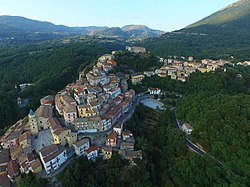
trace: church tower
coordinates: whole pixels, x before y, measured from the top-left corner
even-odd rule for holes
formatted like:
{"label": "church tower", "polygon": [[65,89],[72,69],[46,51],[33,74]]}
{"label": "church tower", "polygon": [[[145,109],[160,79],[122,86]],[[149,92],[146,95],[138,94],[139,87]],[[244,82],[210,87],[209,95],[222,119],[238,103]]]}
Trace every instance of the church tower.
{"label": "church tower", "polygon": [[39,134],[38,133],[38,127],[36,118],[36,114],[35,113],[31,108],[30,111],[28,115],[29,119],[29,123],[32,136],[33,135]]}

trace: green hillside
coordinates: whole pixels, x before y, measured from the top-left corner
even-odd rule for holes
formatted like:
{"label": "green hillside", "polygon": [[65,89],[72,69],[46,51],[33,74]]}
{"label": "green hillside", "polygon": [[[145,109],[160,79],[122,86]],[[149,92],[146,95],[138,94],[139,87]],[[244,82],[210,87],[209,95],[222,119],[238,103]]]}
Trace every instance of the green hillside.
{"label": "green hillside", "polygon": [[148,39],[140,44],[148,48],[153,53],[158,55],[167,57],[169,55],[178,55],[187,56],[192,55],[198,58],[219,58],[230,59],[232,55],[237,60],[250,60],[250,53],[249,55],[250,48],[250,31],[249,33],[250,25],[250,0],[243,0],[230,5],[206,18],[183,29],[165,34],[158,38]]}

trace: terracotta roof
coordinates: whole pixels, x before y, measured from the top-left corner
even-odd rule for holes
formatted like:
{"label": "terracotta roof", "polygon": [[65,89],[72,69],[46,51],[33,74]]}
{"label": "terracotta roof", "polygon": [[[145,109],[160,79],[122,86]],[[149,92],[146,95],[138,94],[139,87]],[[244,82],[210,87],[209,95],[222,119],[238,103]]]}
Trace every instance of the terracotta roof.
{"label": "terracotta roof", "polygon": [[68,130],[70,129],[63,127],[61,128],[59,128],[54,131],[53,134],[57,135],[57,136],[61,134],[63,131]]}
{"label": "terracotta roof", "polygon": [[124,136],[133,136],[133,135],[130,131],[126,130],[121,134]]}
{"label": "terracotta roof", "polygon": [[94,151],[99,149],[98,148],[97,146],[92,146],[86,150],[86,153],[89,154]]}
{"label": "terracotta roof", "polygon": [[27,159],[30,163],[31,162],[36,159],[35,158],[35,157],[33,153],[29,153],[28,155],[27,153]]}
{"label": "terracotta roof", "polygon": [[18,175],[19,171],[19,166],[16,161],[12,160],[8,162],[8,163],[7,169],[8,175],[12,177],[13,176]]}
{"label": "terracotta roof", "polygon": [[10,181],[6,174],[0,174],[0,186],[3,187],[10,187]]}
{"label": "terracotta roof", "polygon": [[59,122],[57,118],[53,117],[54,118],[49,118],[49,122],[52,129],[55,130],[59,128],[62,128],[62,126],[60,122]]}
{"label": "terracotta roof", "polygon": [[110,133],[107,138],[110,139],[116,139],[117,138],[117,134],[114,132],[115,133]]}

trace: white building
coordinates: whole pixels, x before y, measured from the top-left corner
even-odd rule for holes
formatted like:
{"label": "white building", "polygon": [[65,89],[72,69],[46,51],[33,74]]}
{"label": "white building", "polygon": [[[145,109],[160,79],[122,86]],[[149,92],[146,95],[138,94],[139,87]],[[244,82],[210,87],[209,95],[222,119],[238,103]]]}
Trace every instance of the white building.
{"label": "white building", "polygon": [[113,131],[114,129],[114,133],[115,131],[118,135],[118,137],[121,137],[121,134],[123,130],[123,123],[119,122],[114,126]]}
{"label": "white building", "polygon": [[90,145],[89,139],[87,138],[83,138],[83,139],[73,144],[73,147],[77,156],[81,156],[86,154],[86,150],[89,149]]}
{"label": "white building", "polygon": [[162,91],[158,88],[148,88],[149,93],[153,95],[158,94],[162,93],[160,92]]}
{"label": "white building", "polygon": [[51,145],[43,148],[39,151],[39,155],[45,170],[47,174],[49,174],[54,171],[56,170],[67,160],[67,156],[66,149],[62,146],[58,144],[53,144]]}
{"label": "white building", "polygon": [[90,148],[86,150],[86,155],[88,159],[88,160],[92,160],[95,161],[98,156],[98,147],[94,146],[91,146]]}
{"label": "white building", "polygon": [[190,135],[193,130],[193,126],[192,128],[191,124],[187,123],[185,123],[182,125],[182,129],[186,134]]}

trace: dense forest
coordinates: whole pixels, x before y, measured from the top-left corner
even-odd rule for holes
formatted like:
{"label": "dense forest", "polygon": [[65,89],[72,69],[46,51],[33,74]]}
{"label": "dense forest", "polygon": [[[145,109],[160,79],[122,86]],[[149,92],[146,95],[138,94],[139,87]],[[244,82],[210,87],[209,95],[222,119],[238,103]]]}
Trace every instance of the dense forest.
{"label": "dense forest", "polygon": [[151,69],[154,69],[159,68],[164,65],[162,64],[164,63],[160,63],[158,58],[154,55],[148,53],[146,54],[138,54],[132,53],[128,51],[124,50],[125,51],[122,51],[115,53],[115,58],[118,63],[118,67],[114,71],[128,73],[136,72],[140,72],[147,71]]}
{"label": "dense forest", "polygon": [[[3,48],[0,53],[0,110],[1,108],[0,117],[0,128],[10,125],[20,118],[27,114],[30,107],[31,108],[36,109],[39,104],[39,99],[44,96],[50,94],[54,94],[64,88],[66,84],[75,81],[79,71],[80,71],[95,60],[101,55],[107,52],[107,49],[101,47],[79,43],[72,44],[55,46],[37,46],[39,45],[31,46],[24,46]],[[29,98],[30,101],[27,107],[19,110],[15,101],[18,96],[22,98]],[[35,85],[26,88],[23,92],[18,92],[15,88],[15,86],[21,83],[31,83]]]}

